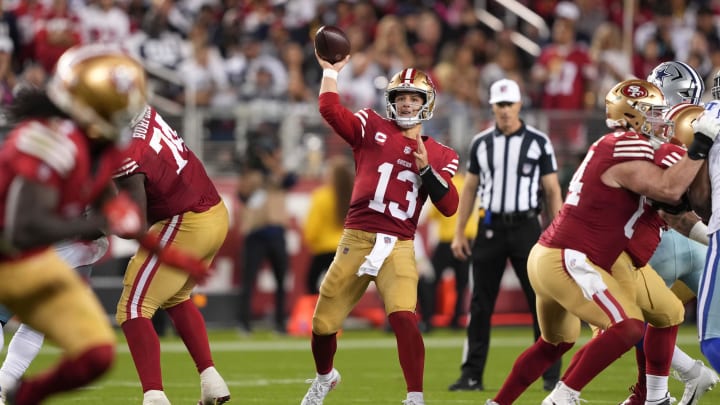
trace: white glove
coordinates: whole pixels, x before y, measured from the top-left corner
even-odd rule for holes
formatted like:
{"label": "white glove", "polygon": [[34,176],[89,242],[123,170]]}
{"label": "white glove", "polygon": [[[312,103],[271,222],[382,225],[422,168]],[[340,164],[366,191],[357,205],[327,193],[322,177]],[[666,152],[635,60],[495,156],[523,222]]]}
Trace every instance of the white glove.
{"label": "white glove", "polygon": [[713,141],[714,141],[720,132],[720,101],[716,100],[710,102],[705,105],[705,111],[696,118],[691,124],[694,132],[701,134]]}

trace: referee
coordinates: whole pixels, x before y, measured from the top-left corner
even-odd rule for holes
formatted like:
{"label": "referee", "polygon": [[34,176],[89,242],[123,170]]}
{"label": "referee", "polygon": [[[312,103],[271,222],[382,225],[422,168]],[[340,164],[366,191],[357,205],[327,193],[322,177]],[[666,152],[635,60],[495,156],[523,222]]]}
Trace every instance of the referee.
{"label": "referee", "polygon": [[[558,180],[556,160],[551,142],[546,134],[524,123],[520,118],[521,94],[517,82],[504,78],[490,85],[490,102],[496,125],[476,134],[471,143],[467,174],[460,198],[457,224],[451,247],[454,255],[462,261],[472,256],[473,291],[460,379],[448,387],[450,391],[484,390],[483,377],[489,349],[491,318],[508,258],[518,278],[532,314],[535,339],[540,336],[535,307],[535,295],[527,276],[527,260],[529,252],[541,234],[540,214],[541,208],[540,195],[544,196],[546,212],[550,220],[559,212],[562,203],[561,190]],[[464,230],[475,204],[476,195],[480,196],[485,215],[480,217],[477,234],[472,251]],[[551,391],[559,379],[560,361],[543,374],[545,390]]]}

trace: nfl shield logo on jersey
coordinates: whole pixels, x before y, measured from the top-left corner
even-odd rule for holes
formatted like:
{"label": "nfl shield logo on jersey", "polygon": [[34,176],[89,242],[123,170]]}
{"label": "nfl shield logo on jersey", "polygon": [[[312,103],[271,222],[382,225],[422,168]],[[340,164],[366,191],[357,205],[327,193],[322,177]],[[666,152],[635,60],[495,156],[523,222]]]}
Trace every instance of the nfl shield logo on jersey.
{"label": "nfl shield logo on jersey", "polygon": [[408,155],[412,152],[412,148],[409,146],[405,146],[403,152],[404,154]]}

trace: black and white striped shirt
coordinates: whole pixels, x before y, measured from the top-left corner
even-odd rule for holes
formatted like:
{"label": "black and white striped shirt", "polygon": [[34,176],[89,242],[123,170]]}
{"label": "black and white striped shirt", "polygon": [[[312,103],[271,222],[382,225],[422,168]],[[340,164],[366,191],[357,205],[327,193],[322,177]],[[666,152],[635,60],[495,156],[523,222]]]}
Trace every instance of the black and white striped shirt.
{"label": "black and white striped shirt", "polygon": [[477,175],[479,179],[478,195],[485,210],[490,212],[508,214],[540,209],[539,195],[540,177],[557,171],[557,163],[553,147],[547,134],[523,123],[522,127],[516,132],[508,136],[503,135],[495,126],[476,134],[471,142],[468,172]]}

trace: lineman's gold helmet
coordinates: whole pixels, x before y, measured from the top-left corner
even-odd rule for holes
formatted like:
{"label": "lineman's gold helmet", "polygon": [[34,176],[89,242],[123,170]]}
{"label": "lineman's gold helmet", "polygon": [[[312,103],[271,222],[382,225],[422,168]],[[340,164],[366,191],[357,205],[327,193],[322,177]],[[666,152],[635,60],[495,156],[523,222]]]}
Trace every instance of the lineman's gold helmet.
{"label": "lineman's gold helmet", "polygon": [[128,129],[133,121],[145,111],[147,101],[145,72],[141,64],[120,48],[105,44],[97,45],[77,46],[66,51],[58,60],[55,71],[50,80],[47,89],[48,95],[57,106],[86,128],[87,136],[94,140],[117,142],[126,141],[124,134],[130,135]]}

